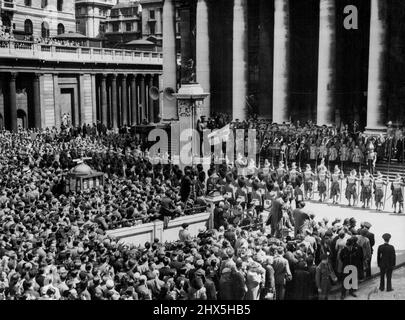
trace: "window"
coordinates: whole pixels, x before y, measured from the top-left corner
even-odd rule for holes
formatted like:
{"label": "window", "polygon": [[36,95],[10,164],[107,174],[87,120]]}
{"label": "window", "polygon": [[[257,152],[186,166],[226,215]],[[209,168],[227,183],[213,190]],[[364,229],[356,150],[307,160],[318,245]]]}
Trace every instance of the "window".
{"label": "window", "polygon": [[65,29],[64,25],[60,23],[59,25],[58,23],[57,30],[57,34],[60,35],[65,33]]}
{"label": "window", "polygon": [[132,31],[132,23],[126,23],[126,31],[128,32]]}
{"label": "window", "polygon": [[49,25],[47,22],[43,22],[41,26],[41,34],[42,38],[49,38],[50,34]]}
{"label": "window", "polygon": [[41,0],[41,8],[43,8],[47,7],[48,3],[48,0]]}
{"label": "window", "polygon": [[76,21],[76,32],[79,33],[80,33],[80,21]]}
{"label": "window", "polygon": [[150,33],[151,35],[155,35],[155,24],[153,23],[151,23],[149,27],[150,27]]}
{"label": "window", "polygon": [[32,3],[32,0],[24,0],[25,7],[26,6],[31,7]]}
{"label": "window", "polygon": [[155,19],[155,10],[149,10],[149,15],[150,19]]}
{"label": "window", "polygon": [[100,23],[99,28],[99,32],[101,33],[105,33],[105,24],[104,23]]}
{"label": "window", "polygon": [[85,7],[81,7],[80,10],[81,15],[85,15],[86,13],[86,8]]}
{"label": "window", "polygon": [[63,0],[58,0],[57,3],[57,10],[59,11],[63,11]]}
{"label": "window", "polygon": [[115,22],[117,23],[113,23],[112,26],[113,32],[119,32],[119,23]]}
{"label": "window", "polygon": [[34,34],[33,33],[33,24],[31,20],[27,19],[26,21],[25,19],[24,26],[24,30],[25,34],[30,35]]}

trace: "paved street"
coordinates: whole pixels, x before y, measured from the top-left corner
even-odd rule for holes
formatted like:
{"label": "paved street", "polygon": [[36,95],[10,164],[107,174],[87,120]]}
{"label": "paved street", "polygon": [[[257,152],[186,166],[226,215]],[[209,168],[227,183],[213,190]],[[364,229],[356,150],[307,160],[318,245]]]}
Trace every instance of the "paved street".
{"label": "paved street", "polygon": [[[378,277],[360,284],[359,288],[356,292],[357,297],[353,297],[348,295],[345,300],[405,300],[405,266],[397,270],[394,270],[392,278],[392,284],[394,291],[390,292],[382,291],[379,290],[379,284],[380,278]],[[329,297],[332,300],[336,300],[340,299],[340,292],[338,292]]]}

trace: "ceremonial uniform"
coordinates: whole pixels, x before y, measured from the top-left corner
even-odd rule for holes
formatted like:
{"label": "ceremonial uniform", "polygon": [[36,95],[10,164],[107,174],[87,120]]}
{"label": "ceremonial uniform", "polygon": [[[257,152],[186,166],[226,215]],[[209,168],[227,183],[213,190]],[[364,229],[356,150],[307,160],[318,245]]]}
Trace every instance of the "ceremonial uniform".
{"label": "ceremonial uniform", "polygon": [[326,182],[327,176],[327,172],[325,171],[323,171],[318,173],[318,190],[319,194],[323,194],[325,193],[327,189]]}
{"label": "ceremonial uniform", "polygon": [[383,188],[386,183],[384,182],[382,178],[376,178],[378,179],[374,180],[374,188],[375,202],[377,203],[381,203],[384,196],[384,193]]}
{"label": "ceremonial uniform", "polygon": [[313,188],[313,180],[314,172],[313,174],[312,170],[308,170],[304,172],[304,188],[305,192],[309,191],[312,192]]}
{"label": "ceremonial uniform", "polygon": [[347,178],[347,186],[345,195],[348,200],[352,199],[350,198],[352,197],[355,199],[357,199],[357,192],[356,185],[357,179],[355,176],[349,175]]}
{"label": "ceremonial uniform", "polygon": [[366,176],[364,176],[361,182],[362,184],[361,197],[361,201],[363,202],[371,199],[372,189],[371,191],[372,183],[372,178],[368,175]]}
{"label": "ceremonial uniform", "polygon": [[315,144],[311,144],[313,145],[310,145],[310,160],[315,160],[317,156],[317,148]]}
{"label": "ceremonial uniform", "polygon": [[340,193],[340,187],[339,182],[340,174],[338,173],[333,173],[331,176],[331,182],[332,180],[330,196],[332,199],[334,196],[338,196]]}
{"label": "ceremonial uniform", "polygon": [[400,179],[395,179],[392,184],[391,188],[392,192],[393,203],[394,205],[397,203],[402,204],[403,202],[402,186],[404,185]]}
{"label": "ceremonial uniform", "polygon": [[349,148],[345,145],[343,145],[340,150],[340,159],[343,163],[344,162],[348,161],[350,156],[350,152]]}

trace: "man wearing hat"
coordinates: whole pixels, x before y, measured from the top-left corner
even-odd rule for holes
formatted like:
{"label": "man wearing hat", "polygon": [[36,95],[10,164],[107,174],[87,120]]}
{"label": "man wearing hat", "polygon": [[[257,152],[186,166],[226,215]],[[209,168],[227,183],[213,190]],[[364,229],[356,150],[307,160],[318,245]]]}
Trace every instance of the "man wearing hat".
{"label": "man wearing hat", "polygon": [[397,175],[393,182],[391,186],[393,203],[394,209],[394,213],[396,213],[397,202],[399,208],[398,213],[402,213],[403,205],[403,200],[402,187],[405,186],[400,174],[397,174]]}
{"label": "man wearing hat", "polygon": [[334,173],[331,176],[331,181],[332,181],[330,194],[330,198],[332,198],[333,202],[333,204],[337,204],[338,203],[338,199],[341,193],[339,179],[340,181],[345,178],[344,177],[343,173],[341,173],[341,171],[338,166],[337,164],[334,169]]}
{"label": "man wearing hat", "polygon": [[325,253],[321,255],[321,260],[320,264],[316,268],[316,273],[315,277],[316,283],[318,290],[319,296],[319,300],[328,300],[328,295],[330,290],[332,286],[332,282],[336,282],[337,278],[332,267],[329,262],[328,255]]}
{"label": "man wearing hat", "polygon": [[360,180],[359,179],[356,175],[357,175],[356,170],[352,170],[347,178],[347,183],[346,192],[345,196],[349,203],[348,204],[350,207],[351,205],[351,198],[353,198],[353,206],[355,206],[356,205],[357,197],[356,183]]}
{"label": "man wearing hat", "polygon": [[[306,164],[306,169],[303,175],[304,175],[304,186],[305,200],[312,199],[313,193],[313,179],[315,175],[312,170],[310,164]],[[308,198],[308,194],[309,192],[309,196]]]}
{"label": "man wearing hat", "polygon": [[182,228],[179,232],[179,237],[180,241],[184,242],[191,241],[192,239],[192,237],[188,229],[189,225],[187,223],[183,223],[185,224],[182,224]]}
{"label": "man wearing hat", "polygon": [[387,292],[393,291],[391,281],[393,269],[396,265],[396,255],[394,246],[390,245],[389,242],[391,238],[391,234],[385,233],[382,237],[385,243],[379,246],[377,253],[377,263],[380,270],[380,285],[379,289],[384,292],[385,286],[385,276],[387,279]]}
{"label": "man wearing hat", "polygon": [[[377,211],[381,211],[382,206],[383,208],[384,190],[383,192],[384,185],[388,185],[388,181],[385,181],[383,180],[383,176],[380,171],[379,173],[378,171],[377,176],[374,180],[374,189],[375,201],[376,209]],[[387,179],[388,180],[388,176]]]}

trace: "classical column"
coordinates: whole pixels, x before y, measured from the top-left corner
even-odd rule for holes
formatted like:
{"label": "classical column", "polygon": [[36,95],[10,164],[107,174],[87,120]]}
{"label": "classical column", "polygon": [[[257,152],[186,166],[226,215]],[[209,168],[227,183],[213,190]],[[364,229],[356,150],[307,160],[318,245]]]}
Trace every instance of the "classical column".
{"label": "classical column", "polygon": [[102,122],[107,128],[108,126],[108,114],[107,95],[107,86],[106,82],[107,80],[107,76],[106,74],[102,74],[101,81],[101,112]]}
{"label": "classical column", "polygon": [[10,110],[11,130],[12,131],[16,132],[18,128],[17,127],[17,115],[16,94],[16,79],[19,73],[13,72],[10,75],[9,88],[9,92]]}
{"label": "classical column", "polygon": [[334,102],[335,84],[335,59],[336,45],[335,4],[335,0],[320,0],[320,12],[319,41],[318,76],[317,109],[317,125],[330,125],[334,124],[335,108]]}
{"label": "classical column", "polygon": [[[177,80],[176,43],[175,18],[175,7],[174,0],[164,0],[163,11],[163,82],[163,87],[165,88],[169,87],[175,90],[177,89]],[[178,119],[176,99],[170,100],[163,96],[164,109],[163,107],[163,119]]]}
{"label": "classical column", "polygon": [[41,117],[40,88],[40,74],[36,73],[34,73],[33,84],[33,94],[34,114],[34,127],[40,129],[41,127]]}
{"label": "classical column", "polygon": [[[210,93],[210,63],[209,40],[209,30],[208,9],[207,0],[198,0],[196,10],[196,74],[196,78],[197,82],[201,85],[205,92]],[[210,116],[210,96],[204,102],[204,108],[201,115]]]}
{"label": "classical column", "polygon": [[259,117],[268,119],[272,118],[272,90],[269,90],[269,87],[272,87],[273,79],[273,46],[272,41],[273,37],[272,28],[273,18],[272,20],[273,12],[272,3],[267,0],[260,0],[260,10],[259,15],[260,17],[259,51]]}
{"label": "classical column", "polygon": [[247,32],[248,22],[248,11],[247,0],[234,0],[233,13],[234,11],[233,23],[233,86],[232,90],[233,94],[233,119],[238,119],[242,121],[246,119],[246,100],[248,87],[248,83],[247,79],[248,75],[248,36]]}
{"label": "classical column", "polygon": [[116,129],[117,127],[118,129],[118,119],[117,115],[118,111],[117,104],[117,75],[115,74],[113,74],[111,78],[111,103],[112,123],[112,128]]}
{"label": "classical column", "polygon": [[[154,111],[153,109],[154,101],[148,93],[148,118],[150,124],[154,122]],[[153,86],[153,74],[151,74],[149,75],[148,92],[150,91],[150,90]]]}
{"label": "classical column", "polygon": [[288,95],[289,85],[288,81],[289,71],[289,40],[290,36],[289,31],[289,0],[274,0],[274,47],[273,70],[274,70],[273,77],[273,122],[280,123],[286,122],[289,118],[288,105]]}
{"label": "classical column", "polygon": [[127,75],[125,74],[123,74],[121,80],[121,125],[128,125],[128,112],[127,93]]}
{"label": "classical column", "polygon": [[140,123],[143,123],[144,119],[146,119],[146,111],[145,90],[145,76],[142,74],[139,75],[140,83],[140,102],[141,108],[140,119]]}
{"label": "classical column", "polygon": [[[154,120],[155,122],[159,122],[159,118],[161,117],[160,110],[160,99],[153,101],[153,114]],[[153,85],[160,90],[159,87],[159,74],[155,74],[153,79],[154,83]]]}
{"label": "classical column", "polygon": [[131,78],[130,82],[131,90],[131,122],[132,126],[138,125],[137,124],[137,95],[136,78],[136,74],[134,74]]}
{"label": "classical column", "polygon": [[369,51],[368,91],[367,104],[367,130],[369,131],[385,129],[386,122],[386,97],[385,86],[386,88],[385,74],[387,47],[386,43],[387,37],[387,5],[385,0],[371,0],[370,40]]}

